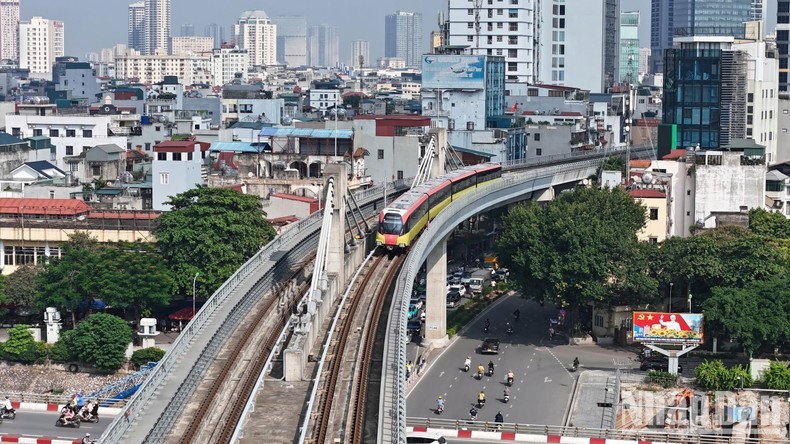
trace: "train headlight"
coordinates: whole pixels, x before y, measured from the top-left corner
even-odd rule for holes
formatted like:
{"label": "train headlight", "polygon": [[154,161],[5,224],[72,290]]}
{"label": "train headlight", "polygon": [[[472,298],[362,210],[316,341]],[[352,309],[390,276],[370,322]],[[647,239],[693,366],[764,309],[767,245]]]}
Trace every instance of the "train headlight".
{"label": "train headlight", "polygon": [[400,243],[399,246],[400,248],[404,248],[406,247],[405,243]]}

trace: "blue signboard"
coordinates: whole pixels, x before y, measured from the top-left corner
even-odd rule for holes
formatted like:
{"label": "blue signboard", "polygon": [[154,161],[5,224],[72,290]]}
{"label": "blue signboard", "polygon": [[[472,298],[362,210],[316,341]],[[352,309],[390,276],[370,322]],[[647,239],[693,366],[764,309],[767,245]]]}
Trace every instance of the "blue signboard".
{"label": "blue signboard", "polygon": [[485,56],[465,55],[443,55],[432,54],[423,56],[422,71],[422,89],[483,89],[485,85]]}

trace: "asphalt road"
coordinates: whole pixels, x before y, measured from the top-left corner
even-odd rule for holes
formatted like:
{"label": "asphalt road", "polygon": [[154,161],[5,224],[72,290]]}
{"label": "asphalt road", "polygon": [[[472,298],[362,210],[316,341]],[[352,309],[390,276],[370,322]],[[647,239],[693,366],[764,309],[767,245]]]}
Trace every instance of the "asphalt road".
{"label": "asphalt road", "polygon": [[0,427],[0,438],[8,435],[40,438],[45,437],[52,438],[78,440],[83,438],[86,433],[90,433],[92,437],[98,438],[115,417],[109,416],[102,417],[99,423],[90,423],[82,422],[80,428],[64,427],[57,427],[54,425],[60,414],[56,412],[28,411],[19,411],[18,409],[16,419],[12,420],[4,419]]}
{"label": "asphalt road", "polygon": [[[407,415],[411,417],[439,417],[435,410],[438,396],[445,397],[445,410],[440,416],[444,419],[469,419],[469,411],[481,390],[485,392],[487,403],[478,413],[478,420],[493,421],[497,412],[502,411],[505,422],[516,423],[558,425],[562,424],[577,375],[568,371],[574,357],[578,356],[582,369],[614,369],[616,362],[628,361],[634,354],[593,345],[575,346],[549,341],[547,333],[550,318],[557,316],[557,308],[547,305],[542,307],[537,303],[523,299],[518,295],[504,297],[471,323],[433,363],[428,363],[427,371],[412,388],[407,398]],[[480,355],[479,347],[486,336],[501,339],[499,355]],[[494,377],[484,376],[480,382],[473,375],[478,364],[487,365],[490,359],[495,365]],[[509,369],[516,375],[509,404],[502,401],[505,385],[504,378]],[[467,354],[472,356],[473,369],[467,374],[462,369]],[[506,322],[514,323],[514,334],[506,335]],[[490,333],[484,333],[483,328],[486,317],[491,321]],[[521,312],[520,320],[515,322],[512,314],[518,308]]]}

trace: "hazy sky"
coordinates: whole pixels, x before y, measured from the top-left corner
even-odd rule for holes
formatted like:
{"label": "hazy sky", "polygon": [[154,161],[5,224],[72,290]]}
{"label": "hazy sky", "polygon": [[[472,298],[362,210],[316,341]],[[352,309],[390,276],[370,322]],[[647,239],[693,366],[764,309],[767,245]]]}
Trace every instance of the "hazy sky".
{"label": "hazy sky", "polygon": [[[303,15],[310,24],[327,23],[339,27],[341,61],[348,62],[352,40],[368,40],[371,44],[371,58],[375,59],[383,55],[384,37],[384,16],[397,10],[422,12],[425,48],[428,44],[427,37],[430,31],[437,29],[437,11],[447,9],[447,0],[291,0],[171,0],[172,12],[172,35],[180,35],[180,25],[188,23],[194,24],[196,35],[202,35],[205,26],[212,22],[225,26],[226,39],[230,36],[232,27],[242,11],[262,8],[269,16],[284,15]],[[22,0],[21,13],[22,20],[29,20],[33,15],[65,21],[66,54],[82,58],[86,52],[97,52],[103,48],[127,42],[127,6],[133,1],[115,0]],[[649,46],[650,24],[650,0],[621,0],[621,11],[637,9],[641,11],[640,38],[642,47]],[[768,0],[768,16],[774,15],[776,0]],[[773,29],[769,21],[768,29]]]}

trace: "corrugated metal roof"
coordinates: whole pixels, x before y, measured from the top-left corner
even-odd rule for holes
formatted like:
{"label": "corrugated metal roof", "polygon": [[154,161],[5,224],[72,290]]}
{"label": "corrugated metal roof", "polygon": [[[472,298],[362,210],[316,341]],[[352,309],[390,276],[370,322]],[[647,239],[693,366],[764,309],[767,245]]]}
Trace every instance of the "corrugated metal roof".
{"label": "corrugated metal roof", "polygon": [[490,158],[495,156],[495,154],[487,152],[475,150],[473,149],[461,147],[453,145],[452,148],[456,151],[463,153],[474,155],[481,157]]}
{"label": "corrugated metal roof", "polygon": [[335,137],[339,139],[351,139],[353,135],[353,130],[347,130],[321,129],[303,128],[262,128],[259,136],[266,137],[291,137],[314,138],[334,139]]}
{"label": "corrugated metal roof", "polygon": [[[210,149],[211,152],[227,152],[250,153],[258,153],[259,149],[256,143],[233,141],[235,142],[212,142]],[[260,148],[262,153],[265,145],[267,148],[269,144],[262,142]]]}

